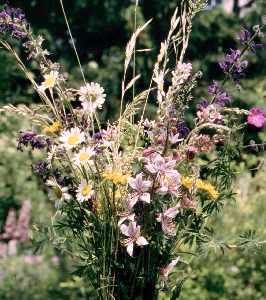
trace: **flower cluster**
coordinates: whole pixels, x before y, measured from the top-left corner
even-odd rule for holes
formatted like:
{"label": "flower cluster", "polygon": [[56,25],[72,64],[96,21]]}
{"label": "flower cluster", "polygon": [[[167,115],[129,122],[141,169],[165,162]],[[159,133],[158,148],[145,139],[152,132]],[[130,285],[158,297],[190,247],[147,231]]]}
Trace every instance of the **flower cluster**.
{"label": "flower cluster", "polygon": [[[184,62],[184,54],[186,47],[185,40],[177,36],[184,28],[178,30],[179,19],[176,12],[173,17],[169,35],[163,43],[153,70],[151,85],[147,91],[141,92],[124,109],[124,96],[136,83],[138,76],[127,82],[129,76],[125,70],[119,117],[116,121],[104,123],[98,115],[104,104],[107,96],[103,87],[99,83],[85,81],[78,89],[71,88],[60,71],[61,67],[48,59],[48,51],[42,48],[42,39],[30,37],[25,49],[39,64],[43,81],[37,82],[33,81],[33,86],[43,102],[42,113],[36,115],[35,131],[21,132],[18,141],[18,149],[22,150],[24,145],[44,151],[45,159],[33,165],[34,172],[40,176],[46,186],[58,212],[57,217],[61,227],[66,227],[66,232],[73,232],[73,239],[78,239],[78,244],[85,254],[79,255],[79,259],[85,257],[84,261],[90,272],[104,279],[104,283],[95,282],[95,289],[101,293],[108,289],[108,293],[101,295],[100,299],[105,299],[107,294],[120,299],[123,293],[119,289],[122,280],[127,293],[131,288],[131,283],[126,278],[135,278],[137,286],[143,286],[143,278],[156,286],[159,275],[164,283],[179,261],[179,245],[202,243],[201,233],[206,234],[208,217],[221,206],[226,194],[232,194],[229,186],[225,184],[230,156],[224,158],[229,141],[232,136],[240,138],[238,132],[247,124],[256,128],[262,128],[265,122],[265,114],[261,109],[253,108],[249,111],[234,108],[232,99],[224,88],[224,82],[229,79],[239,81],[247,67],[247,63],[243,58],[244,50],[231,50],[219,64],[227,76],[221,84],[215,81],[208,86],[209,97],[198,104],[194,120],[187,125],[186,120],[187,109],[192,105],[193,91],[199,80],[199,73],[194,73],[191,62]],[[167,55],[172,44],[176,40],[184,41],[182,53],[176,53],[177,64],[172,70]],[[143,106],[143,100],[156,96],[157,111],[152,119],[144,119],[146,102]],[[28,211],[25,207],[19,219],[21,240],[27,240],[25,232]],[[132,58],[135,39],[145,26],[134,34],[127,48],[125,69]],[[252,47],[251,37],[245,32],[240,35],[245,47]],[[6,235],[14,231],[13,221],[14,215],[11,211],[10,220],[6,226]],[[139,121],[134,123],[134,116],[143,108]],[[242,115],[247,116],[247,122],[241,125]],[[212,167],[211,158],[218,167]]]}
{"label": "flower cluster", "polygon": [[24,12],[21,9],[17,8],[13,8],[6,5],[3,10],[0,11],[0,33],[4,33],[10,35],[15,38],[18,39],[22,39],[26,37],[28,33],[27,30],[27,21],[26,21]]}

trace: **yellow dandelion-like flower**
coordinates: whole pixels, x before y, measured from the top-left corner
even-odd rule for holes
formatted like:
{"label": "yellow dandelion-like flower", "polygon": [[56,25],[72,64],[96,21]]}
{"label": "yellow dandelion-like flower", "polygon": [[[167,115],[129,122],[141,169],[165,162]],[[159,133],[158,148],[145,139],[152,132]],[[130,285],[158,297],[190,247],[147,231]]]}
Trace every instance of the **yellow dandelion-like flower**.
{"label": "yellow dandelion-like flower", "polygon": [[193,182],[192,178],[191,178],[187,176],[182,176],[181,179],[181,184],[188,189],[192,188],[193,186]]}
{"label": "yellow dandelion-like flower", "polygon": [[117,185],[120,184],[124,185],[126,184],[129,177],[128,175],[124,175],[122,172],[114,170],[115,171],[105,171],[103,174],[103,178],[107,180],[112,182]]}
{"label": "yellow dandelion-like flower", "polygon": [[201,180],[202,179],[198,179],[196,183],[197,188],[205,191],[210,195],[210,197],[214,199],[215,200],[219,197],[219,193],[216,189],[210,182]]}
{"label": "yellow dandelion-like flower", "polygon": [[50,135],[57,134],[61,131],[62,127],[59,121],[56,121],[54,122],[50,125],[43,128],[44,135],[45,134]]}
{"label": "yellow dandelion-like flower", "polygon": [[210,182],[202,180],[202,179],[193,180],[193,178],[186,176],[182,176],[181,181],[182,185],[188,189],[191,189],[195,183],[195,185],[196,188],[207,192],[210,196],[212,198],[215,200],[219,197],[219,193],[216,189]]}

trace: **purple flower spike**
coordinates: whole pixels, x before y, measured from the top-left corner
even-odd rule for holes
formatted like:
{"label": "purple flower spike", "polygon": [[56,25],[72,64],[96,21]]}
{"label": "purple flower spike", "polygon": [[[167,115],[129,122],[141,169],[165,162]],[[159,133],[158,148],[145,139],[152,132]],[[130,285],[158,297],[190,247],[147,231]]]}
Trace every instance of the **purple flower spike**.
{"label": "purple flower spike", "polygon": [[255,107],[251,109],[250,109],[247,120],[247,123],[251,126],[259,129],[263,128],[263,127],[265,123],[265,113],[261,108],[257,108]]}
{"label": "purple flower spike", "polygon": [[0,13],[0,33],[3,33],[8,34],[12,37],[18,39],[22,39],[26,37],[28,33],[27,32],[27,22],[25,18],[25,15],[21,9],[17,8],[13,8],[6,5]]}
{"label": "purple flower spike", "polygon": [[209,94],[213,95],[215,97],[213,103],[214,103],[222,107],[226,106],[227,105],[231,102],[231,98],[230,97],[223,89],[219,87],[218,83],[216,81],[212,81],[214,82],[210,85],[209,84],[208,90]]}
{"label": "purple flower spike", "polygon": [[18,140],[18,149],[22,151],[23,151],[22,146],[26,146],[24,147],[31,146],[32,148],[33,149],[40,149],[49,148],[50,144],[50,140],[49,139],[42,136],[40,136],[35,133],[31,131],[24,131],[26,132],[21,132],[19,137]]}
{"label": "purple flower spike", "polygon": [[251,36],[252,38],[252,33],[248,30],[246,28],[242,28],[242,29],[239,33],[237,38],[243,46],[244,45],[248,45],[249,43],[249,48],[250,48],[252,52],[256,52],[256,49],[262,48],[264,46],[261,44],[257,44],[253,41],[250,42]]}
{"label": "purple flower spike", "polygon": [[236,50],[230,49],[230,53],[226,55],[224,59],[219,63],[220,68],[224,71],[223,72],[230,75],[234,81],[238,82],[244,75],[244,72],[248,65],[248,62],[245,60],[241,61],[241,54],[240,50]]}

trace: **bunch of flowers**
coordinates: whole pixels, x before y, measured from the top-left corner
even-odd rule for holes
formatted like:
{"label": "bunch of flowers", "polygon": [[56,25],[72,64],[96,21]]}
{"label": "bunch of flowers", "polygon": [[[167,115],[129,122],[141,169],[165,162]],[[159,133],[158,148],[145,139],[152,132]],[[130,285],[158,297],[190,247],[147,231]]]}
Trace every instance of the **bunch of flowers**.
{"label": "bunch of flowers", "polygon": [[[102,123],[98,116],[108,97],[103,88],[98,83],[86,81],[82,68],[84,82],[79,89],[70,88],[60,66],[49,59],[49,52],[42,48],[42,37],[34,37],[28,24],[23,26],[24,48],[29,57],[38,61],[43,81],[36,82],[8,41],[0,40],[1,45],[13,54],[43,102],[36,111],[26,114],[32,119],[34,130],[20,133],[18,141],[20,151],[29,146],[44,152],[47,157],[33,166],[33,170],[42,178],[47,187],[50,197],[55,200],[56,213],[55,218],[57,235],[63,235],[74,243],[68,243],[73,255],[80,261],[79,274],[90,281],[99,299],[157,299],[160,289],[170,289],[174,295],[178,295],[178,282],[173,287],[168,279],[171,272],[185,263],[184,246],[200,248],[212,239],[207,230],[209,217],[221,208],[223,204],[231,195],[231,179],[230,158],[241,145],[239,132],[247,125],[262,129],[265,121],[264,111],[256,107],[248,111],[233,107],[233,100],[224,88],[226,81],[231,79],[239,83],[248,66],[243,57],[248,50],[254,50],[254,39],[261,34],[260,26],[251,34],[241,33],[241,40],[245,40],[242,50],[231,50],[219,64],[226,76],[222,84],[215,81],[208,88],[209,98],[199,102],[193,124],[186,124],[185,115],[187,108],[192,105],[192,94],[202,73],[193,71],[192,64],[184,61],[193,16],[203,7],[204,1],[183,0],[179,10],[175,10],[167,38],[161,45],[161,49],[154,67],[149,88],[131,97],[129,91],[136,88],[139,75],[129,79],[131,66],[135,52],[137,39],[149,22],[135,31],[126,48],[125,71],[122,83],[121,107],[118,120],[112,123]],[[13,15],[9,18],[0,18],[1,31],[15,35],[9,29],[19,21]],[[145,110],[150,99],[157,101],[157,113],[152,120],[145,119]],[[176,63],[173,69],[169,55],[175,53]],[[211,161],[201,159],[209,155],[216,158]],[[14,10],[5,8],[1,15]],[[6,106],[5,110],[15,110],[10,106]]]}

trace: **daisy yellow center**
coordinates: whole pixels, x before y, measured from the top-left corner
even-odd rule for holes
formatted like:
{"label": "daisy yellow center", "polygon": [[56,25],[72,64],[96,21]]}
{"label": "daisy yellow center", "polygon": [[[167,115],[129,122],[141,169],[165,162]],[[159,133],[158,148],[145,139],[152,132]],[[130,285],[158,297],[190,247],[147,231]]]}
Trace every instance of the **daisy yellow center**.
{"label": "daisy yellow center", "polygon": [[85,185],[82,189],[81,192],[82,196],[86,197],[87,195],[88,197],[91,192],[91,187],[89,185]]}
{"label": "daisy yellow center", "polygon": [[46,79],[45,77],[44,85],[49,88],[52,87],[54,87],[56,80],[56,78],[52,75],[47,75]]}
{"label": "daisy yellow center", "polygon": [[92,93],[88,95],[91,102],[95,102],[97,99],[97,94],[96,93]]}
{"label": "daisy yellow center", "polygon": [[70,135],[67,140],[67,143],[70,145],[74,145],[78,144],[80,140],[79,136],[75,135]]}
{"label": "daisy yellow center", "polygon": [[90,155],[88,153],[84,152],[83,152],[79,154],[79,160],[83,162],[88,160],[90,157]]}

